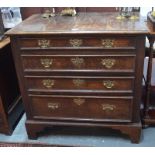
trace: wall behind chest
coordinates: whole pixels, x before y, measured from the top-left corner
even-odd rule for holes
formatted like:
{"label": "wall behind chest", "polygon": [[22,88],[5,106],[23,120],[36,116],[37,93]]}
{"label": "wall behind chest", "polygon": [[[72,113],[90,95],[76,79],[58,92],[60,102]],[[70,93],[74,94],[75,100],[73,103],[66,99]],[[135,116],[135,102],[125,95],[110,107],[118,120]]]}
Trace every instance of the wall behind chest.
{"label": "wall behind chest", "polygon": [[[21,12],[23,20],[28,17],[32,15],[33,14],[39,13],[43,13],[46,9],[51,9],[53,8],[41,7],[22,7],[21,10]],[[76,7],[77,12],[116,12],[116,8],[114,7]],[[64,8],[62,7],[55,7],[56,14],[58,12],[62,12],[60,11]]]}

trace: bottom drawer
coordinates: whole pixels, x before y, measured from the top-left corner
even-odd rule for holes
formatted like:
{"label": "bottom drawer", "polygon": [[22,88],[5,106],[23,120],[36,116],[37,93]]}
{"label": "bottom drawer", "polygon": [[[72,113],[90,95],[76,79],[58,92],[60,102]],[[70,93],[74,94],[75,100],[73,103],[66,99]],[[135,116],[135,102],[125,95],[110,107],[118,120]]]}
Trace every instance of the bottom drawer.
{"label": "bottom drawer", "polygon": [[30,95],[31,99],[31,104],[32,114],[34,119],[45,119],[62,120],[87,121],[91,121],[122,122],[131,122],[132,120],[132,110],[133,98],[131,97],[101,97],[95,96],[97,97],[85,96],[53,96],[49,95],[49,96],[34,95]]}

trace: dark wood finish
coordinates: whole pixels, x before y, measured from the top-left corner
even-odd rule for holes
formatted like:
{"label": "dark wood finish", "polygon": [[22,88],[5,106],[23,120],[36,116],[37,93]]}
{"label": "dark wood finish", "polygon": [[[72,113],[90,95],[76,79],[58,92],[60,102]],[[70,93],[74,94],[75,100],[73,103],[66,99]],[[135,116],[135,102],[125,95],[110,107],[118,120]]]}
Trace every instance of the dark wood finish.
{"label": "dark wood finish", "polygon": [[[70,77],[72,76],[66,77],[68,76],[52,77],[48,76],[46,77],[42,77],[26,76],[27,78],[25,79],[27,84],[28,90],[29,91],[41,91],[46,92],[58,90],[62,90],[75,91],[76,93],[76,90],[92,90],[98,92],[109,92],[114,93],[118,92],[123,93],[133,93],[132,91],[134,87],[134,77],[80,77],[82,76],[76,77]],[[106,87],[108,82],[112,82],[113,86],[110,88]],[[49,80],[49,85],[46,85],[46,81],[47,83]]]}
{"label": "dark wood finish", "polygon": [[[150,33],[148,36],[148,38],[150,46],[148,50],[147,49],[147,54],[149,58],[148,63],[147,75],[146,80],[146,96],[144,104],[143,119],[143,126],[146,127],[149,125],[155,125],[155,109],[151,104],[151,95],[154,94],[154,89],[152,87],[154,86],[151,84],[152,76],[153,78],[152,71],[152,65],[154,54],[154,49],[153,45],[154,47],[155,37],[155,21],[152,17],[150,13],[148,13],[147,18],[147,23]],[[154,98],[154,95],[153,96]]]}
{"label": "dark wood finish", "polygon": [[[100,96],[96,97],[76,96],[51,96],[53,95],[47,96],[33,96],[29,95],[31,96],[32,104],[32,108],[33,118],[36,119],[43,119],[47,120],[48,119],[55,120],[59,120],[86,121],[107,122],[131,122],[132,120],[132,107],[133,101],[132,97],[102,97]],[[55,103],[58,107],[55,109],[50,106]]]}
{"label": "dark wood finish", "polygon": [[[42,53],[41,55],[26,55],[22,54],[23,67],[25,72],[34,71],[42,71],[44,72],[48,70],[49,71],[58,71],[65,70],[69,71],[74,70],[79,70],[83,69],[90,70],[94,72],[98,71],[105,72],[111,71],[116,72],[123,72],[121,71],[128,72],[134,72],[135,70],[135,60],[136,54],[125,54],[125,53],[121,55],[115,54],[112,55],[104,54],[102,50],[100,53],[100,55],[95,55],[96,52],[94,50],[93,54],[94,53],[93,55],[82,55],[83,52],[78,52],[78,55],[46,55]],[[48,67],[45,66],[45,64],[42,64],[42,61],[48,59],[50,60],[48,61],[52,61],[52,64]],[[111,66],[106,65],[104,61],[109,60],[114,61],[114,64]],[[76,65],[73,61],[79,60],[79,59],[83,60],[83,63]],[[47,53],[51,53],[53,52],[49,52]],[[60,52],[64,54],[66,53]]]}
{"label": "dark wood finish", "polygon": [[38,133],[45,129],[45,127],[62,126],[69,126],[91,127],[109,128],[116,130],[122,131],[120,132],[123,134],[125,134],[129,136],[131,140],[132,143],[139,143],[141,139],[141,123],[137,123],[127,124],[125,125],[121,123],[95,123],[95,125],[94,127],[94,123],[88,122],[70,122],[66,123],[65,121],[51,121],[33,120],[27,120],[26,123],[26,127],[29,139],[37,139]]}
{"label": "dark wood finish", "polygon": [[44,13],[42,12],[43,10],[42,9],[44,8],[38,7],[21,7],[20,9],[22,17],[23,20],[27,18],[33,14],[40,13]]}
{"label": "dark wood finish", "polygon": [[[112,48],[119,48],[130,49],[134,49],[136,44],[136,41],[134,37],[101,37],[103,38],[86,37],[82,36],[84,37],[73,37],[75,38],[70,37],[68,38],[69,37],[50,38],[46,37],[46,40],[48,40],[50,42],[47,48],[45,49],[50,49],[54,47],[61,47],[65,48],[67,47],[71,47],[75,48],[74,44],[71,43],[71,40],[75,39],[79,39],[81,41],[80,48],[89,47],[94,48],[92,47],[105,48],[103,44],[104,40],[108,39],[113,40],[113,43]],[[31,49],[36,48],[40,48],[39,44],[39,40],[45,40],[43,37],[41,38],[23,38],[19,41],[21,42],[20,44],[22,48],[22,49],[26,49],[31,48]]]}
{"label": "dark wood finish", "polygon": [[0,131],[1,133],[10,134],[12,133],[17,123],[22,115],[24,111],[23,108],[22,101],[18,85],[14,63],[12,57],[10,44],[10,40],[8,38],[3,41],[0,44],[2,48],[0,50],[0,93]]}
{"label": "dark wood finish", "polygon": [[[80,13],[78,16],[72,17],[57,16],[53,18],[53,17],[46,19],[42,18],[41,14],[36,14],[21,23],[22,24],[17,25],[15,29],[11,29],[9,32],[10,36],[13,35],[18,35],[22,37],[20,38],[25,38],[30,37],[30,40],[36,37],[41,38],[46,37],[43,39],[47,40],[47,38],[53,37],[57,38],[58,36],[63,37],[75,39],[74,38],[85,36],[87,38],[99,37],[103,37],[103,39],[112,39],[117,37],[121,38],[121,36],[125,37],[129,37],[129,40],[131,39],[130,37],[136,37],[134,36],[135,34],[144,33],[142,34],[148,33],[147,30],[148,29],[146,25],[143,21],[145,20],[142,18],[131,23],[127,22],[128,19],[123,20],[120,22],[121,21],[115,18],[118,16],[118,13]],[[90,35],[88,37],[88,34],[92,34]],[[119,36],[117,35],[119,32]],[[31,45],[31,41],[29,44]],[[37,32],[37,37],[36,35]]]}
{"label": "dark wood finish", "polygon": [[[29,138],[36,138],[38,133],[45,128],[55,125],[74,126],[96,126],[112,128],[119,130],[123,133],[128,134],[133,142],[139,142],[141,133],[140,112],[141,93],[142,89],[141,83],[142,83],[144,52],[145,36],[148,32],[147,28],[142,18],[139,20],[130,22],[130,20],[118,21],[116,18],[118,13],[81,13],[76,17],[63,17],[57,16],[49,20],[41,18],[41,15],[34,15],[7,33],[11,38],[13,53],[22,95],[27,115],[26,127]],[[72,39],[76,46],[70,46],[71,42],[70,39]],[[107,62],[102,62],[101,59],[111,59]],[[116,59],[113,63],[112,59]],[[46,58],[46,60],[40,60]]]}

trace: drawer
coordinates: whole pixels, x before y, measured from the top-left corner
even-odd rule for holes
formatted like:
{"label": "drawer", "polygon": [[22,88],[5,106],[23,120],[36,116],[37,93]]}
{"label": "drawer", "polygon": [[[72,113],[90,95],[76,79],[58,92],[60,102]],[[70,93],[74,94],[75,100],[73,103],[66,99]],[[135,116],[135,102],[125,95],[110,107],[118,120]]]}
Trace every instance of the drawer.
{"label": "drawer", "polygon": [[46,56],[42,55],[22,55],[21,60],[22,58],[23,67],[26,72],[31,71],[43,71],[47,72],[48,71],[52,71],[57,70],[55,71],[68,70],[89,70],[100,71],[104,72],[105,71],[123,72],[134,72],[135,68],[135,64],[136,56],[134,55],[115,55],[95,56],[91,55],[83,56],[65,55],[61,56],[59,55],[55,56],[47,55]]}
{"label": "drawer", "polygon": [[73,92],[71,91],[82,90],[91,91],[108,92],[108,91],[118,93],[116,92],[128,93],[132,93],[134,88],[134,77],[80,77],[82,76],[76,77],[58,76],[50,77],[46,77],[30,76],[26,76],[27,86],[29,91],[48,91],[46,92],[57,90],[62,90],[68,91],[66,90]]}
{"label": "drawer", "polygon": [[133,101],[132,97],[110,97],[105,98],[101,97],[95,97],[69,96],[36,96],[30,95],[32,103],[31,104],[33,118],[38,119],[45,119],[66,120],[76,120],[89,121],[93,120],[95,121],[120,122],[131,122],[132,118],[132,107]]}
{"label": "drawer", "polygon": [[136,47],[136,41],[135,37],[115,37],[111,36],[107,37],[76,37],[72,36],[74,37],[62,37],[56,38],[49,37],[31,38],[21,38],[20,40],[20,44],[21,48],[40,48],[45,49],[57,47],[60,48],[64,47],[75,48],[83,48],[87,47],[102,48],[128,48],[135,49]]}

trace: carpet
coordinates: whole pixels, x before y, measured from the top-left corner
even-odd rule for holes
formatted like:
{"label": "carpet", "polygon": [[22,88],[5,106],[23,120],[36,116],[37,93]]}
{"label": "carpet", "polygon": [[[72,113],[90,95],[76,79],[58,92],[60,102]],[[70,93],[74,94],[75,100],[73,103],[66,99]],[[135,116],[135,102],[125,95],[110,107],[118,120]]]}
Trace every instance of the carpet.
{"label": "carpet", "polygon": [[24,114],[22,118],[19,122],[12,135],[11,136],[2,134],[0,134],[0,146],[12,146],[34,147],[32,146],[40,147],[38,146],[45,147],[53,147],[58,146],[66,147],[64,146],[73,147],[121,147],[155,147],[155,127],[149,127],[145,129],[143,129],[141,137],[141,140],[139,144],[135,144],[131,143],[129,137],[116,130],[107,129],[101,128],[93,128],[71,127],[64,127],[54,128],[47,130],[42,131],[39,135],[37,139],[35,140],[28,139],[27,133],[25,127],[25,123],[26,117]]}
{"label": "carpet", "polygon": [[8,142],[0,142],[0,147],[71,147],[67,145],[61,145],[57,144],[59,145],[55,144],[54,145],[52,144],[38,143],[17,143],[13,142],[15,143],[11,142],[12,143]]}

